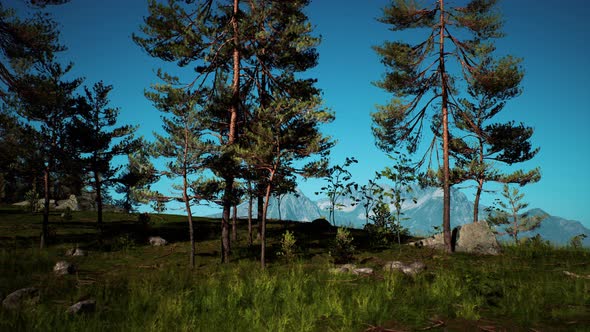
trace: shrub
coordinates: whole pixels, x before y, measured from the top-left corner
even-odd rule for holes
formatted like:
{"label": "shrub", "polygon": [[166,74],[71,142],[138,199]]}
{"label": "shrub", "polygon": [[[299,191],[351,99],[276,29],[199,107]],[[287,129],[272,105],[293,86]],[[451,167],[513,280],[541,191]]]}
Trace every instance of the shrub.
{"label": "shrub", "polygon": [[355,248],[352,243],[353,239],[351,235],[349,230],[345,228],[338,228],[332,251],[330,253],[334,259],[334,263],[346,263],[352,260]]}
{"label": "shrub", "polygon": [[583,247],[583,240],[588,236],[584,234],[580,234],[571,238],[568,245],[574,249],[579,249]]}
{"label": "shrub", "polygon": [[149,223],[151,218],[150,217],[149,213],[145,212],[144,213],[140,213],[138,216],[138,222],[142,224],[147,224]]}
{"label": "shrub", "polygon": [[292,262],[295,257],[296,246],[295,248],[296,239],[293,233],[287,230],[283,235],[280,242],[281,247],[279,253],[278,251],[278,255],[283,257],[285,258],[287,262]]}

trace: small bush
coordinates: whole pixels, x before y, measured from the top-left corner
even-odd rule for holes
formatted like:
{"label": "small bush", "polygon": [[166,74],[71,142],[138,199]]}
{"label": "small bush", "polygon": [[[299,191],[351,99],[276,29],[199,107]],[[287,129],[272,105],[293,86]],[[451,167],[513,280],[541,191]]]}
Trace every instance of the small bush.
{"label": "small bush", "polygon": [[151,218],[150,217],[149,213],[145,212],[144,213],[140,213],[137,218],[138,218],[138,222],[142,224],[147,224],[149,223]]}
{"label": "small bush", "polygon": [[353,258],[355,248],[352,243],[353,239],[351,235],[349,230],[345,228],[338,228],[337,231],[336,237],[334,242],[333,249],[330,254],[334,258],[334,262],[338,264],[350,262]]}
{"label": "small bush", "polygon": [[580,234],[571,238],[569,242],[569,246],[574,249],[579,249],[583,247],[583,240],[588,236],[584,234]]}
{"label": "small bush", "polygon": [[296,255],[295,250],[296,252],[295,242],[296,244],[296,239],[293,233],[287,230],[283,235],[280,242],[281,248],[277,255],[284,257],[287,262],[292,262]]}

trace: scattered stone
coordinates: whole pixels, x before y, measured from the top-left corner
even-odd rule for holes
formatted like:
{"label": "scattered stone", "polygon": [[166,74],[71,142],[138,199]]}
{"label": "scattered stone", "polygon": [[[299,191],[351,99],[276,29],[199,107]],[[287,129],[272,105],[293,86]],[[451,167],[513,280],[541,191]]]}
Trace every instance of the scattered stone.
{"label": "scattered stone", "polygon": [[158,236],[156,237],[149,237],[149,244],[153,246],[164,246],[168,244],[168,242],[164,239]]}
{"label": "scattered stone", "polygon": [[364,268],[359,268],[352,270],[352,273],[356,275],[371,275],[375,272],[374,271],[372,268],[366,267]]}
{"label": "scattered stone", "polygon": [[76,271],[75,267],[73,264],[66,261],[60,261],[55,264],[55,265],[53,269],[54,273],[59,276],[63,275],[72,274]]}
{"label": "scattered stone", "polygon": [[430,237],[420,240],[408,243],[408,245],[413,245],[420,248],[423,247],[427,247],[439,249],[444,249],[444,237],[442,233],[440,233]]}
{"label": "scattered stone", "polygon": [[30,304],[36,304],[39,300],[40,297],[39,290],[33,287],[28,287],[30,288],[25,288],[17,290],[10,294],[3,300],[2,304],[4,308],[9,310],[18,309],[25,305]]}
{"label": "scattered stone", "polygon": [[487,255],[497,255],[501,253],[501,249],[495,235],[486,221],[481,221],[476,223],[467,224],[457,228],[456,234],[456,240],[455,251]]}
{"label": "scattered stone", "polygon": [[68,256],[87,256],[86,250],[85,252],[84,250],[77,248],[73,248],[67,250],[65,255]]}
{"label": "scattered stone", "polygon": [[398,261],[387,262],[384,266],[384,271],[398,271],[403,273],[406,275],[415,276],[426,269],[426,265],[424,263],[417,261],[412,263],[408,265],[402,262]]}
{"label": "scattered stone", "polygon": [[82,314],[87,313],[94,312],[95,308],[96,308],[96,304],[95,300],[91,299],[87,299],[89,300],[80,301],[69,307],[66,312],[73,315],[76,314]]}

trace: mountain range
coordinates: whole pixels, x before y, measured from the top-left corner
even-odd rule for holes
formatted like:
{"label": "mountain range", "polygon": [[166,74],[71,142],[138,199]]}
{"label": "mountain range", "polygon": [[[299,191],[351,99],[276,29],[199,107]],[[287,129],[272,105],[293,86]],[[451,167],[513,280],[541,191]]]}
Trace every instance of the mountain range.
{"label": "mountain range", "polygon": [[[406,194],[403,209],[406,220],[402,221],[402,225],[410,230],[413,235],[426,236],[436,233],[441,225],[443,206],[443,194],[441,188],[424,188],[414,187],[411,194]],[[284,195],[280,201],[275,197],[270,198],[268,213],[268,218],[308,222],[323,217],[328,218],[330,201],[326,198],[313,201],[297,188],[295,193]],[[583,241],[584,246],[590,246],[590,229],[583,226],[581,222],[566,219],[556,216],[552,216],[540,209],[532,209],[527,213],[544,215],[545,219],[541,222],[541,226],[533,231],[520,233],[518,237],[532,237],[538,234],[544,239],[548,240],[557,245],[567,245],[571,238],[580,234],[584,234],[588,237]],[[355,199],[360,201],[361,193],[354,192],[348,197],[342,197],[337,201],[338,207],[335,213],[336,225],[361,228],[366,224],[365,211],[362,203],[355,203]],[[473,222],[473,204],[461,190],[452,189],[451,198],[451,228]],[[247,217],[248,211],[248,203],[242,203],[238,208],[238,217]],[[482,220],[486,218],[485,207],[481,206],[480,210],[479,219]],[[510,241],[509,237],[505,235],[497,237],[501,240]],[[256,211],[256,203],[254,203],[254,211]],[[383,186],[386,191],[390,188]],[[394,210],[392,205],[389,210]]]}

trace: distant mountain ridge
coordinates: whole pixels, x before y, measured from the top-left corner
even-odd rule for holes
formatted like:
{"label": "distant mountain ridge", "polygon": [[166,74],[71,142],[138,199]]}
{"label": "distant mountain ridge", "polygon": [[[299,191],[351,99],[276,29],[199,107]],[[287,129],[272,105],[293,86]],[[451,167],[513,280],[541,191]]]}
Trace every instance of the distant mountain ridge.
{"label": "distant mountain ridge", "polygon": [[[408,220],[401,222],[403,226],[409,229],[412,234],[426,236],[435,233],[435,227],[440,227],[443,208],[443,194],[440,188],[422,188],[416,187],[411,195],[406,195],[404,206],[404,215]],[[533,231],[520,233],[518,237],[531,237],[538,234],[557,245],[566,245],[572,237],[582,234],[589,236],[582,242],[586,246],[590,246],[590,230],[577,221],[567,220],[556,216],[552,216],[540,209],[532,209],[528,213],[546,215],[539,228]],[[313,201],[297,188],[296,193],[284,195],[280,202],[280,216],[281,220],[312,221],[321,217],[328,217],[329,200],[325,198]],[[354,200],[349,197],[343,197],[336,202],[341,206],[335,211],[336,225],[361,228],[366,224],[365,211],[362,203],[354,204]],[[473,222],[473,204],[464,193],[452,188],[451,201],[451,228]],[[275,197],[271,197],[269,204],[268,219],[279,219],[279,200]],[[245,218],[248,214],[248,202],[238,205],[238,217]],[[480,220],[485,219],[484,207],[480,207]],[[501,240],[510,241],[510,237],[505,235],[497,237]],[[256,216],[256,202],[254,202],[253,211],[254,219]],[[359,199],[361,196],[358,192],[351,195]],[[416,204],[412,200],[416,198]]]}

